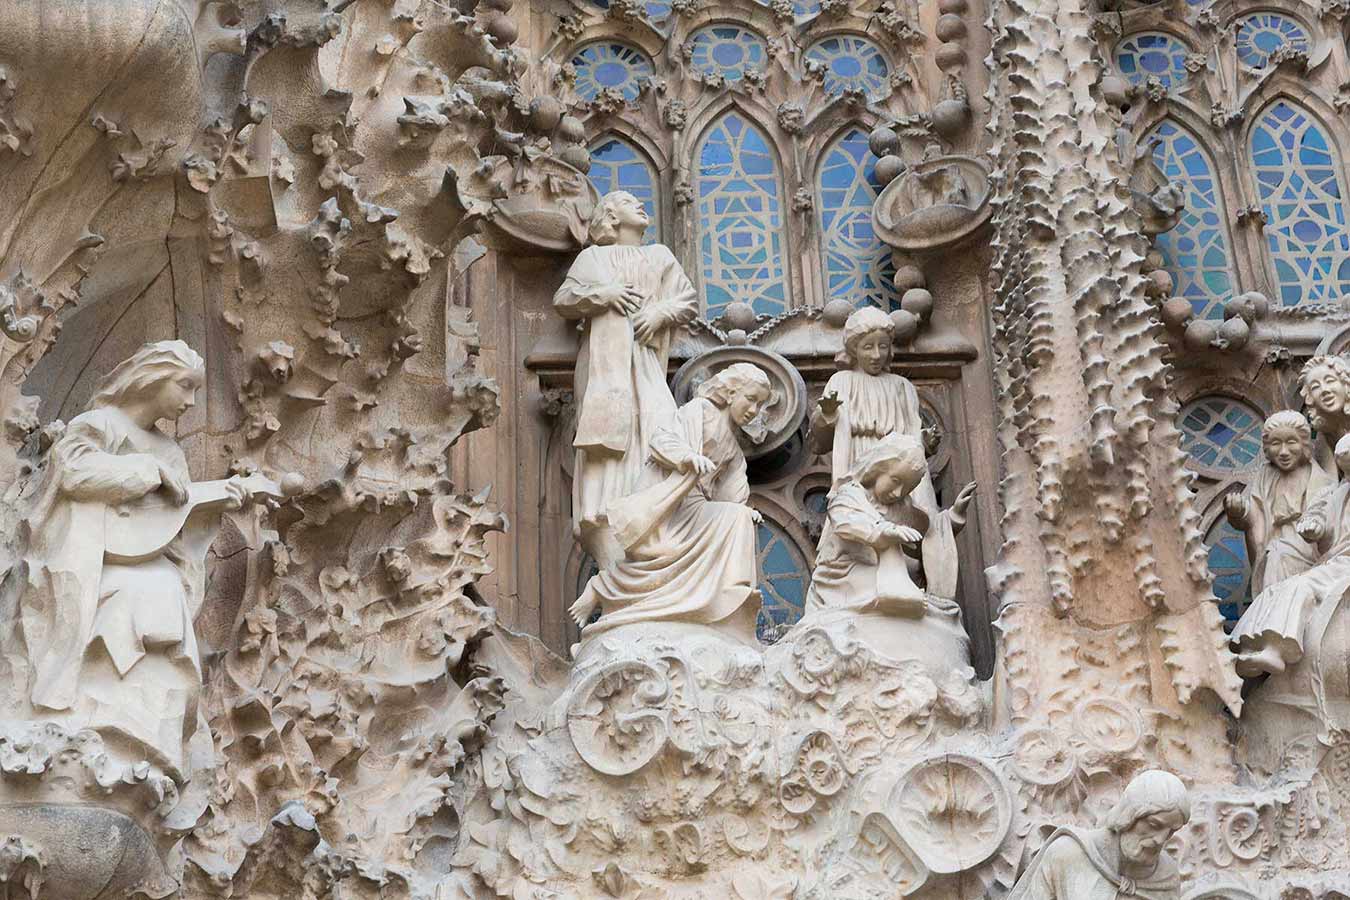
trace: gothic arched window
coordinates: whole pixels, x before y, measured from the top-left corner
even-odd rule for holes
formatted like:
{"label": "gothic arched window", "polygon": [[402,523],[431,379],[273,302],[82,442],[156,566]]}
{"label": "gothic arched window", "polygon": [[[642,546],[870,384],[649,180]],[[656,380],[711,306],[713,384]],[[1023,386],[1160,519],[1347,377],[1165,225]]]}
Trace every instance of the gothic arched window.
{"label": "gothic arched window", "polygon": [[739,300],[750,304],[759,314],[776,315],[787,311],[787,296],[784,243],[782,235],[782,190],[775,156],[764,135],[739,113],[729,112],[716,122],[704,137],[697,154],[698,242],[707,318],[716,318],[727,304]]}
{"label": "gothic arched window", "polygon": [[1141,84],[1151,77],[1156,77],[1164,87],[1179,86],[1186,78],[1185,60],[1190,50],[1185,44],[1171,35],[1155,32],[1130,35],[1117,46],[1115,55],[1117,71],[1132,84]]}
{"label": "gothic arched window", "polygon": [[723,24],[705,27],[694,34],[690,41],[691,62],[695,70],[704,75],[719,75],[729,82],[739,81],[747,70],[764,70],[767,58],[767,48],[763,39],[753,32],[740,26]]}
{"label": "gothic arched window", "polygon": [[789,627],[802,617],[810,574],[805,558],[792,539],[782,528],[765,518],[757,527],[756,545],[759,580],[758,588],[763,598],[757,626],[757,633],[761,641],[773,642]]}
{"label": "gothic arched window", "polygon": [[588,174],[592,183],[601,195],[617,190],[631,192],[642,204],[652,222],[644,236],[644,244],[659,241],[661,230],[657,203],[656,174],[643,155],[630,144],[620,138],[610,137],[591,148],[591,167]]}
{"label": "gothic arched window", "polygon": [[841,297],[856,305],[871,304],[888,311],[898,305],[899,298],[894,286],[894,270],[890,250],[876,235],[872,220],[872,207],[880,189],[874,175],[875,158],[868,151],[868,135],[855,127],[835,141],[825,153],[818,180],[821,241],[827,299]]}
{"label": "gothic arched window", "polygon": [[[665,24],[672,14],[672,6],[669,0],[645,0],[644,10],[648,20],[655,26],[659,28]],[[591,0],[598,7],[606,10],[610,8],[610,0]]]}
{"label": "gothic arched window", "polygon": [[1166,268],[1175,281],[1175,294],[1190,301],[1197,317],[1220,318],[1223,312],[1222,304],[1234,294],[1233,266],[1227,235],[1227,220],[1218,183],[1208,156],[1193,134],[1171,120],[1159,124],[1149,135],[1149,141],[1155,141],[1154,160],[1170,182],[1184,185],[1185,207],[1177,227],[1156,236],[1154,245],[1163,255]]}
{"label": "gothic arched window", "polygon": [[1307,32],[1297,22],[1286,16],[1271,12],[1258,12],[1244,18],[1237,29],[1236,50],[1239,60],[1251,68],[1264,68],[1276,51],[1308,53],[1310,44]]}
{"label": "gothic arched window", "polygon": [[600,42],[587,45],[576,52],[571,62],[576,74],[575,89],[584,100],[593,100],[606,89],[617,89],[628,100],[637,99],[644,81],[650,80],[654,74],[653,62],[641,51],[628,45],[616,42]]}
{"label": "gothic arched window", "polygon": [[1219,602],[1219,609],[1227,623],[1235,623],[1250,602],[1250,580],[1251,572],[1244,535],[1229,523],[1222,511],[1210,527],[1205,540],[1209,548],[1208,567],[1213,578],[1213,591]]}
{"label": "gothic arched window", "polygon": [[1252,164],[1260,203],[1267,219],[1264,230],[1274,262],[1281,307],[1333,302],[1350,293],[1350,234],[1347,230],[1342,188],[1338,173],[1339,163],[1326,134],[1307,112],[1284,100],[1277,100],[1261,114],[1251,134]]}
{"label": "gothic arched window", "polygon": [[1198,468],[1214,474],[1230,474],[1248,469],[1256,463],[1262,451],[1261,438],[1262,416],[1256,409],[1240,401],[1219,394],[1196,399],[1182,408],[1178,416],[1178,426],[1182,434],[1182,448]]}
{"label": "gothic arched window", "polygon": [[889,82],[889,66],[877,46],[865,38],[852,35],[836,35],[824,39],[811,46],[805,55],[808,61],[820,64],[824,70],[823,88],[831,95],[839,95],[848,89],[858,89],[871,100],[878,100],[885,96]]}

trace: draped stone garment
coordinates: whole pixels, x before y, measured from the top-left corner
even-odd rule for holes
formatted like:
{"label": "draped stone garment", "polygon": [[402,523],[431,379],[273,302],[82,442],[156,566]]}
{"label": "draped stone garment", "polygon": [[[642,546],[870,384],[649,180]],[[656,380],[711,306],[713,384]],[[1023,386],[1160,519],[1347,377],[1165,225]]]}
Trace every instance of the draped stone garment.
{"label": "draped stone garment", "polygon": [[[605,525],[607,505],[639,488],[646,451],[657,428],[671,424],[678,409],[666,381],[670,345],[676,327],[692,319],[699,312],[696,291],[670,250],[663,245],[635,246],[589,246],[578,255],[552,301],[560,316],[583,321],[574,392],[580,402],[575,440],[576,460],[573,483],[573,519],[578,535],[582,523]],[[631,318],[596,300],[600,288],[617,284],[631,286],[644,295],[643,308],[658,308],[669,323],[647,344],[636,342]]]}
{"label": "draped stone garment", "polygon": [[[599,604],[605,613],[585,630],[584,638],[621,626],[640,622],[671,621],[712,624],[734,616],[749,599],[756,583],[755,526],[750,507],[744,504],[749,495],[745,459],[726,413],[704,398],[696,398],[681,408],[672,426],[657,431],[650,448],[654,463],[670,475],[611,507],[610,520],[627,552],[626,559],[590,579],[581,601]],[[711,474],[702,476],[681,469],[695,454],[707,456],[717,467]]]}
{"label": "draped stone garment", "polygon": [[[1247,531],[1249,556],[1253,564],[1252,584],[1255,594],[1310,568],[1318,559],[1318,550],[1297,534],[1297,521],[1323,494],[1336,487],[1336,480],[1315,461],[1311,461],[1286,474],[1271,464],[1263,465],[1254,480],[1244,493],[1250,502],[1253,527]],[[1263,546],[1255,546],[1253,538],[1263,539]]]}
{"label": "draped stone garment", "polygon": [[[908,379],[890,372],[875,376],[853,371],[840,371],[830,378],[824,393],[834,392],[841,401],[833,422],[816,412],[811,423],[817,452],[831,451],[832,481],[835,488],[842,484],[859,459],[882,438],[892,433],[907,435],[923,443],[919,400],[914,386]],[[954,531],[949,513],[939,509],[931,477],[926,472],[911,497],[913,504],[927,515],[929,524],[920,549],[927,592],[948,599],[956,597],[958,563]]]}
{"label": "draped stone garment", "polygon": [[1086,833],[1070,828],[1062,828],[1056,831],[1036,855],[1010,894],[1007,900],[1127,900],[1132,897],[1141,900],[1176,900],[1179,896],[1179,876],[1170,857],[1160,856],[1157,873],[1149,880],[1136,882],[1122,877],[1103,856],[1097,837],[1102,832]]}

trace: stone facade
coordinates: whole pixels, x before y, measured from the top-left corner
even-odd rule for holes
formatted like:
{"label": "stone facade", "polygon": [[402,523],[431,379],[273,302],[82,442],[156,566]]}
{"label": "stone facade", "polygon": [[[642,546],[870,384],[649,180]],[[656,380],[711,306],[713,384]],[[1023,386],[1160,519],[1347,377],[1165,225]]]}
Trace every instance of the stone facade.
{"label": "stone facade", "polygon": [[1001,0],[25,0],[0,4],[0,894],[30,899],[209,898],[916,900],[1179,898],[1329,900],[1350,894],[1350,246],[1346,201],[1350,67],[1344,2]]}

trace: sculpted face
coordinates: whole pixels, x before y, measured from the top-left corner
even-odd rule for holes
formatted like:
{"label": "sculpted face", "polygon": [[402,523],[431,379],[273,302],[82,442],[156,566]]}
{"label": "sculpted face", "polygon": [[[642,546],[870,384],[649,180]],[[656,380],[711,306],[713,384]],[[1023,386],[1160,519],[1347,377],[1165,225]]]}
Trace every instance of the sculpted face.
{"label": "sculpted face", "polygon": [[197,372],[185,371],[158,382],[153,402],[159,417],[172,420],[180,417],[195,405],[195,395],[202,383],[202,376]]}
{"label": "sculpted face", "polygon": [[875,481],[872,487],[872,492],[877,499],[885,503],[894,503],[909,495],[922,479],[922,471],[902,460],[892,459],[882,463],[876,472]]}
{"label": "sculpted face", "polygon": [[1276,428],[1267,434],[1263,434],[1263,449],[1268,460],[1282,472],[1290,472],[1306,460],[1306,449],[1297,431],[1290,428]]}
{"label": "sculpted face", "polygon": [[616,224],[620,227],[632,227],[645,229],[649,224],[650,220],[641,202],[635,199],[626,199],[616,204],[614,208],[614,213],[616,217]]}
{"label": "sculpted face", "polygon": [[1156,864],[1164,847],[1171,838],[1186,822],[1180,811],[1173,810],[1143,816],[1119,834],[1121,856],[1123,861],[1142,868],[1148,868]]}
{"label": "sculpted face", "polygon": [[1347,387],[1330,367],[1318,366],[1309,372],[1305,388],[1308,399],[1321,413],[1334,415],[1344,412],[1350,396],[1348,396]]}
{"label": "sculpted face", "polygon": [[767,389],[759,385],[753,385],[735,392],[728,405],[728,412],[731,420],[739,426],[745,426],[755,419],[768,401],[770,393]]}
{"label": "sculpted face", "polygon": [[892,348],[892,338],[886,331],[878,330],[865,335],[857,341],[853,350],[858,364],[865,373],[871,375],[878,375],[886,371],[890,363]]}

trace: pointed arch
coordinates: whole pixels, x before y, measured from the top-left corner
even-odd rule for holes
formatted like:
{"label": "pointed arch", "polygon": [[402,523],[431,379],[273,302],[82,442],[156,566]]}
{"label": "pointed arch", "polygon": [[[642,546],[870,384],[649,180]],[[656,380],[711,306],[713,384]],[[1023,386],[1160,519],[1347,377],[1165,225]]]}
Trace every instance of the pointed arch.
{"label": "pointed arch", "polygon": [[1154,244],[1163,255],[1166,268],[1175,282],[1175,294],[1189,300],[1196,315],[1202,318],[1221,318],[1222,304],[1235,293],[1236,279],[1222,192],[1211,158],[1197,136],[1177,120],[1170,118],[1161,122],[1148,133],[1146,140],[1154,145],[1153,160],[1170,182],[1182,184],[1185,192],[1185,209],[1176,227],[1157,236]]}
{"label": "pointed arch", "polygon": [[717,317],[728,303],[740,301],[749,303],[760,314],[777,315],[787,311],[788,299],[783,189],[777,157],[766,135],[739,111],[733,109],[714,121],[697,145],[695,187],[699,260],[708,319]]}
{"label": "pointed arch", "polygon": [[875,177],[875,159],[868,150],[868,133],[855,124],[840,133],[821,156],[816,180],[821,252],[825,286],[825,300],[844,298],[856,306],[870,304],[888,310],[898,307],[899,297],[894,285],[895,271],[889,248],[877,237],[872,220],[872,208],[881,188]]}
{"label": "pointed arch", "polygon": [[633,194],[643,205],[651,222],[643,238],[643,243],[655,243],[661,240],[662,220],[656,170],[644,153],[627,140],[610,132],[591,145],[591,165],[588,175],[593,185],[602,196],[612,191],[621,190]]}
{"label": "pointed arch", "polygon": [[1281,96],[1266,106],[1255,120],[1249,136],[1250,161],[1259,203],[1266,217],[1264,232],[1274,265],[1276,302],[1283,307],[1333,302],[1350,293],[1350,235],[1347,231],[1344,185],[1340,173],[1340,159],[1328,133],[1307,109]]}

